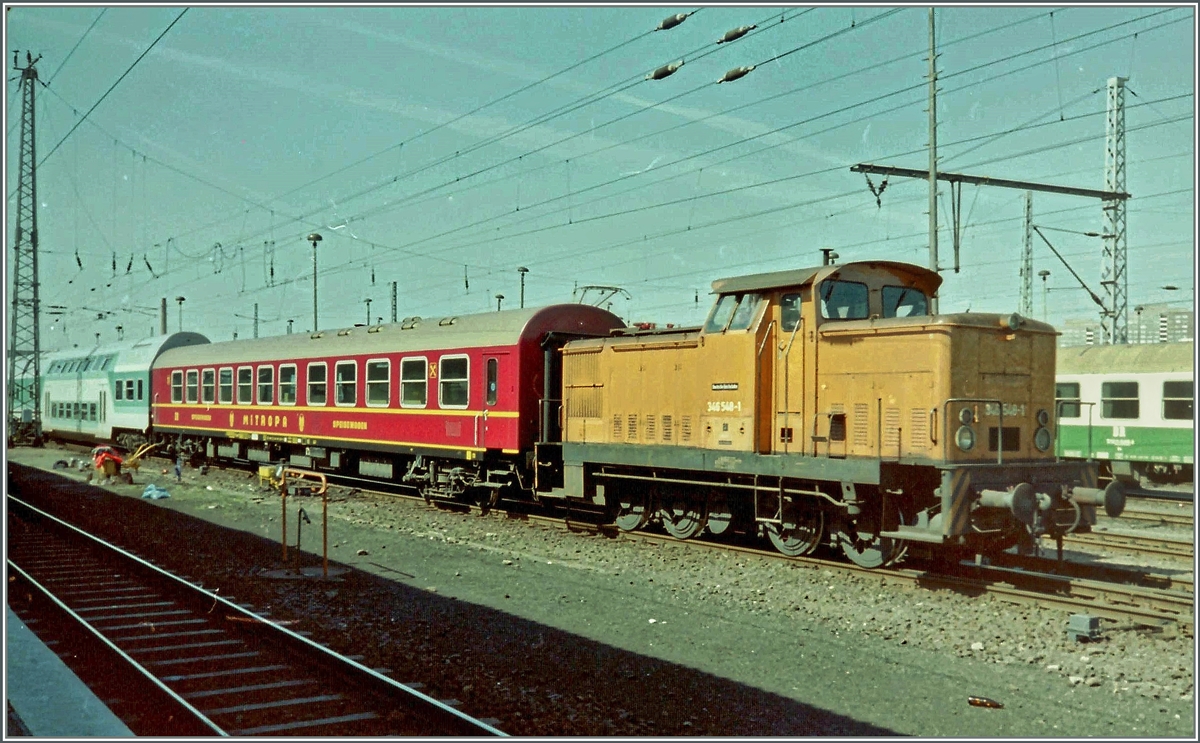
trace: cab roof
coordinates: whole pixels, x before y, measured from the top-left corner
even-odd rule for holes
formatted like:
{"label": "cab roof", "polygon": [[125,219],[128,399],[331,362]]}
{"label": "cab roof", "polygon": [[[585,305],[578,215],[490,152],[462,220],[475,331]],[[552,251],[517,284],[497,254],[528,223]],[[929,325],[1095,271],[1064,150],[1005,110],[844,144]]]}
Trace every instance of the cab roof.
{"label": "cab roof", "polygon": [[725,294],[763,291],[782,288],[798,287],[817,282],[850,268],[860,271],[881,271],[909,281],[930,294],[934,293],[943,280],[932,270],[908,263],[881,260],[877,261],[857,261],[848,263],[755,274],[719,279],[712,283],[712,294]]}

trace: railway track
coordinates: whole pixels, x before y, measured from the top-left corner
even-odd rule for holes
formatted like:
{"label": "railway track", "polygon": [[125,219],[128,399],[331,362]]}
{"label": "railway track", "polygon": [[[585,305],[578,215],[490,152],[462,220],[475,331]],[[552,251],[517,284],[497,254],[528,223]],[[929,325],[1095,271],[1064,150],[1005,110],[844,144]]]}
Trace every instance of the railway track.
{"label": "railway track", "polygon": [[9,602],[40,635],[48,627],[61,656],[77,661],[81,678],[100,681],[114,711],[136,734],[163,736],[226,735],[476,736],[504,734],[494,727],[328,649],[225,598],[194,585],[10,495],[8,531]]}
{"label": "railway track", "polygon": [[[943,568],[911,568],[865,569],[851,564],[809,557],[794,558],[763,550],[696,540],[679,541],[670,536],[639,532],[622,534],[646,542],[664,544],[684,544],[707,548],[729,549],[772,559],[788,560],[859,577],[867,577],[934,590],[951,590],[968,595],[990,595],[1013,603],[1042,606],[1087,613],[1113,620],[1154,627],[1174,625],[1189,636],[1194,633],[1194,596],[1190,581],[1178,581],[1166,576],[1157,576],[1160,580],[1142,579],[1159,585],[1134,585],[1071,575],[1063,575],[1015,567],[963,563]],[[1136,581],[1139,570],[1126,578]]]}
{"label": "railway track", "polygon": [[1064,537],[1064,545],[1129,554],[1146,555],[1191,561],[1194,557],[1194,548],[1192,539],[1182,539],[1157,536],[1122,534],[1107,532],[1093,532],[1086,534],[1075,534]]}
{"label": "railway track", "polygon": [[1131,508],[1127,507],[1117,519],[1123,519],[1160,524],[1180,525],[1190,527],[1194,527],[1194,514],[1190,511],[1168,512]]}

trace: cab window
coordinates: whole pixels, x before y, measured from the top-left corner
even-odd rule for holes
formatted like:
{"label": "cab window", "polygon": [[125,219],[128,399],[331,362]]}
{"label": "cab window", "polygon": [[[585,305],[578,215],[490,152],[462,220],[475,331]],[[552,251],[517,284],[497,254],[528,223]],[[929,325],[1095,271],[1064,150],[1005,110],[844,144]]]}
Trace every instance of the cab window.
{"label": "cab window", "polygon": [[731,331],[748,329],[758,313],[758,310],[763,301],[762,295],[755,293],[749,293],[742,297],[733,315],[728,328]]}
{"label": "cab window", "polygon": [[822,317],[826,319],[844,319],[848,320],[863,319],[868,318],[868,291],[865,283],[835,280],[830,280],[822,283],[820,292]]}
{"label": "cab window", "polygon": [[722,332],[728,323],[736,307],[738,301],[738,297],[734,295],[723,295],[718,299],[711,312],[709,318],[704,327],[704,331],[710,333],[715,333]]}
{"label": "cab window", "polygon": [[898,318],[928,315],[928,304],[926,295],[919,290],[911,287],[886,286],[882,287],[883,318]]}
{"label": "cab window", "polygon": [[800,321],[801,313],[801,295],[797,293],[783,295],[780,300],[780,317],[781,329],[786,332],[791,332],[795,330]]}
{"label": "cab window", "polygon": [[746,330],[757,315],[757,311],[763,299],[761,295],[755,293],[722,295],[715,305],[704,328],[704,332],[717,333],[727,330]]}

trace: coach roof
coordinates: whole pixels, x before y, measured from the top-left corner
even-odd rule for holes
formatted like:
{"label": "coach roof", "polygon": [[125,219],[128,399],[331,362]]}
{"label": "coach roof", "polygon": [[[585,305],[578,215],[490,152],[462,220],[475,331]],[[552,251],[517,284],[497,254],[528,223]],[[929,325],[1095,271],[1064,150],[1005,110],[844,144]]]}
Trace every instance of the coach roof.
{"label": "coach roof", "polygon": [[157,367],[208,366],[299,359],[391,354],[465,348],[512,346],[523,340],[538,340],[545,331],[577,332],[584,335],[607,334],[609,328],[623,326],[619,319],[607,311],[590,305],[562,304],[553,306],[438,318],[412,319],[395,323],[299,333],[259,339],[249,339],[212,343],[202,347],[175,349],[160,356]]}
{"label": "coach roof", "polygon": [[1057,374],[1146,373],[1167,373],[1190,372],[1194,370],[1194,344],[1190,342],[1169,343],[1123,344],[1058,348],[1057,353]]}

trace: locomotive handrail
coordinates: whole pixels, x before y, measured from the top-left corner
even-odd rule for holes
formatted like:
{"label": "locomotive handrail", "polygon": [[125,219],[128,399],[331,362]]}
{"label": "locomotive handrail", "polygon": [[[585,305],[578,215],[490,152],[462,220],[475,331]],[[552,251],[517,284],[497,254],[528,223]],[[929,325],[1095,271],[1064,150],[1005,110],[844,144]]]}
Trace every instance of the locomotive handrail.
{"label": "locomotive handrail", "polygon": [[948,413],[948,406],[953,403],[960,402],[993,403],[997,404],[998,415],[999,419],[997,441],[997,465],[1003,465],[1003,424],[1004,420],[1003,405],[1002,401],[998,399],[986,398],[948,398],[943,402],[942,407],[944,411],[944,417],[943,426],[947,427],[945,434],[945,438],[949,441],[948,428],[950,417]]}

